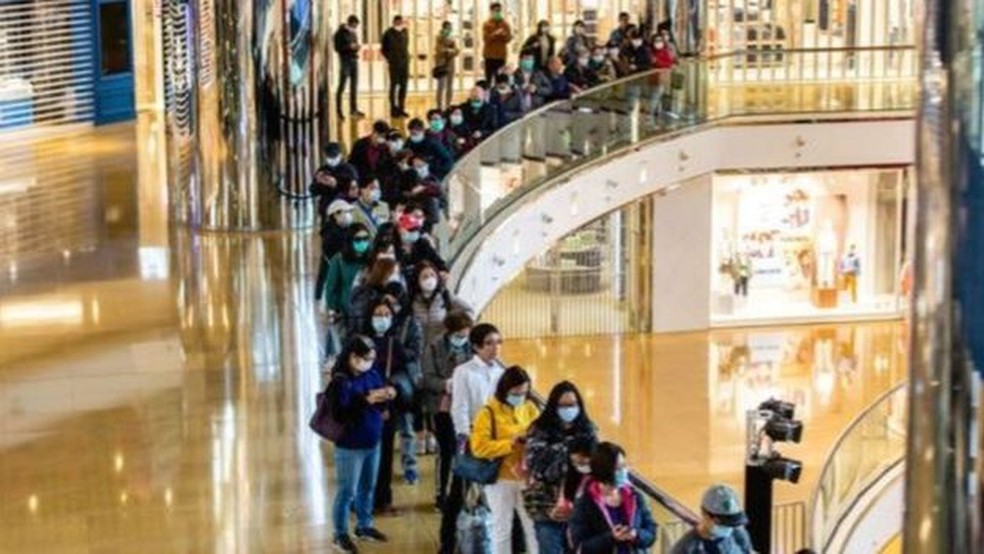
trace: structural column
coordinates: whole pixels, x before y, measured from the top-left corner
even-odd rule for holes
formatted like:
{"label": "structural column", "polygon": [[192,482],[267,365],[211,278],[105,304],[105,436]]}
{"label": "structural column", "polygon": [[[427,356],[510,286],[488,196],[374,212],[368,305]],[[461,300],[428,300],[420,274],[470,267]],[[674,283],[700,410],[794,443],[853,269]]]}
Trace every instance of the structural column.
{"label": "structural column", "polygon": [[328,91],[327,57],[330,53],[330,29],[327,22],[326,3],[309,0],[163,0],[166,117],[169,157],[169,192],[173,219],[193,227],[223,230],[255,230],[305,227],[314,224],[314,213],[307,189],[327,135]]}
{"label": "structural column", "polygon": [[904,550],[909,553],[936,552],[984,553],[981,534],[980,419],[980,373],[984,368],[984,201],[984,172],[982,168],[981,118],[982,90],[980,75],[981,30],[984,23],[981,7],[953,0],[928,0],[922,13],[921,87],[917,144],[918,181],[914,228],[911,238],[913,296],[910,337],[910,410],[908,440],[904,534]]}

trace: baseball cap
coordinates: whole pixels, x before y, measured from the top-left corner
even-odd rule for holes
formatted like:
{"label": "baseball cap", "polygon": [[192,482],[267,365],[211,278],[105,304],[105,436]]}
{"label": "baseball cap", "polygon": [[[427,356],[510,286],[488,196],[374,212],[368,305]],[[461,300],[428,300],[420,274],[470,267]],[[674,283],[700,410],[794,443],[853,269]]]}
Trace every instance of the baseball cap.
{"label": "baseball cap", "polygon": [[346,211],[350,211],[354,208],[351,204],[344,200],[336,199],[328,206],[327,211],[327,215],[331,216],[339,212]]}
{"label": "baseball cap", "polygon": [[748,519],[742,509],[736,492],[729,486],[722,484],[715,484],[707,489],[702,498],[701,509],[722,525],[730,527],[738,527],[748,524]]}
{"label": "baseball cap", "polygon": [[422,226],[422,222],[416,217],[408,213],[404,213],[406,214],[401,215],[398,221],[399,228],[406,231],[410,231],[418,229]]}
{"label": "baseball cap", "polygon": [[324,146],[324,156],[328,158],[338,156],[341,152],[341,148],[338,142],[330,142]]}

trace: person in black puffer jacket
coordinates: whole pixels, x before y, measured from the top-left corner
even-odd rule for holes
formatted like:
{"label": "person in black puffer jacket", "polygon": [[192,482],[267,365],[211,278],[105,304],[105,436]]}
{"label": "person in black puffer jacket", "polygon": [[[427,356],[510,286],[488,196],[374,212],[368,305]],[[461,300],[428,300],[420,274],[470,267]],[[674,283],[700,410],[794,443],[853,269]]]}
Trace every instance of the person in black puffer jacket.
{"label": "person in black puffer jacket", "polygon": [[526,444],[525,462],[529,472],[530,484],[524,492],[524,504],[534,520],[541,554],[563,554],[570,551],[567,541],[567,522],[573,510],[574,503],[590,471],[590,455],[598,440],[596,427],[589,418],[579,391],[573,383],[564,381],[554,386],[550,393],[546,406],[537,420],[531,425]]}

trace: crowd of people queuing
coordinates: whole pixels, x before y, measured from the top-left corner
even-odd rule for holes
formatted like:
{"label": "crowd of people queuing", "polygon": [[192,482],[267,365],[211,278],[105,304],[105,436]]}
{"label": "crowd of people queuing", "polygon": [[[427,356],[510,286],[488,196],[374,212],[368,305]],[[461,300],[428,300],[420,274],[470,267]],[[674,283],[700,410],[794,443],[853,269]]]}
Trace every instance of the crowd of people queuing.
{"label": "crowd of people queuing", "polygon": [[[433,77],[438,80],[436,108],[408,122],[406,135],[380,119],[345,155],[339,143],[329,143],[311,186],[321,220],[321,258],[314,297],[325,307],[329,323],[325,351],[331,367],[326,393],[341,429],[334,439],[334,468],[337,484],[333,507],[334,547],[339,552],[358,552],[355,540],[383,542],[389,538],[375,527],[376,516],[399,516],[393,495],[394,462],[399,451],[399,474],[407,485],[419,485],[418,455],[435,453],[434,504],[442,512],[440,553],[455,552],[466,493],[480,490],[490,521],[489,553],[630,553],[646,551],[655,541],[657,528],[645,499],[629,482],[626,452],[616,444],[601,441],[576,385],[565,381],[554,386],[542,410],[531,398],[531,377],[520,367],[500,363],[501,334],[493,324],[476,322],[473,308],[447,288],[449,267],[438,251],[432,232],[448,202],[441,183],[458,158],[501,127],[544,104],[638,71],[672,67],[677,58],[668,32],[634,25],[625,13],[605,43],[595,43],[579,21],[561,45],[544,20],[523,43],[516,68],[507,61],[513,34],[498,2],[490,5],[491,17],[482,27],[485,76],[460,104],[452,104],[456,57],[461,53],[450,22],[444,22],[436,42]],[[707,491],[702,508],[705,520],[678,545],[678,552],[750,552],[740,506],[733,490],[719,485]],[[382,37],[382,53],[389,67],[390,117],[404,117],[410,56],[406,22],[398,15]],[[336,102],[340,118],[346,84],[350,85],[350,116],[361,117],[357,104],[359,21],[354,15],[336,32],[334,44],[341,62]],[[501,461],[495,481],[480,487],[451,471],[456,457],[464,454]],[[357,524],[350,534],[350,514],[354,512]]]}
{"label": "crowd of people queuing", "polygon": [[[467,101],[459,105],[453,104],[457,59],[462,50],[451,21],[444,21],[433,44],[430,75],[437,82],[435,110],[426,115],[434,132],[450,131],[452,141],[446,145],[454,155],[466,151],[495,130],[548,102],[566,99],[589,88],[642,71],[672,68],[679,59],[668,24],[654,26],[632,23],[630,14],[623,12],[618,16],[618,24],[604,42],[590,35],[584,21],[575,21],[571,35],[561,42],[552,34],[550,21],[540,20],[535,33],[520,42],[518,64],[509,64],[509,51],[516,38],[499,2],[490,3],[490,17],[481,27],[484,76],[470,93]],[[390,117],[398,118],[409,117],[406,107],[411,58],[418,53],[410,52],[410,36],[406,19],[397,14],[380,38],[380,52],[387,65]],[[360,39],[360,19],[352,14],[334,34],[334,46],[339,62],[339,74],[335,100],[337,117],[345,120],[344,98],[347,87],[349,95],[349,115],[358,119],[366,115],[358,107],[359,55],[363,48]]]}

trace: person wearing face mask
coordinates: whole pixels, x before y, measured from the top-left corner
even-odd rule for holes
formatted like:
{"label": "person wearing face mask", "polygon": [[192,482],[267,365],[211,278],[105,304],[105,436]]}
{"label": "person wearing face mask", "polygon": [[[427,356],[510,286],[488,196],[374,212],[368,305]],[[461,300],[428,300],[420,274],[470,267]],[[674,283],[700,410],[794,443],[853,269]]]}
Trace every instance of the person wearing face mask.
{"label": "person wearing face mask", "polygon": [[421,386],[424,416],[430,418],[438,446],[438,455],[435,459],[436,469],[436,486],[435,503],[439,509],[443,509],[447,496],[451,473],[451,466],[456,447],[454,428],[450,415],[451,401],[451,380],[454,368],[468,361],[473,356],[468,337],[474,322],[470,314],[459,311],[452,311],[447,314],[443,322],[444,333],[435,337],[426,346],[422,360],[422,382]]}
{"label": "person wearing face mask", "polygon": [[366,115],[357,109],[358,70],[359,54],[361,48],[358,31],[360,20],[354,15],[350,15],[347,19],[345,24],[341,25],[334,35],[333,40],[335,50],[338,56],[339,64],[339,80],[336,92],[336,104],[337,116],[340,121],[345,119],[342,107],[343,96],[346,85],[350,84],[350,115],[355,118],[362,118]]}
{"label": "person wearing face mask", "polygon": [[463,118],[463,123],[467,130],[467,135],[459,133],[459,136],[469,136],[472,148],[486,137],[494,132],[496,128],[496,114],[494,109],[486,99],[486,91],[481,87],[475,86],[470,93],[469,99],[460,106]]}
{"label": "person wearing face mask", "polygon": [[456,159],[459,154],[459,145],[458,138],[450,126],[442,111],[437,109],[432,109],[427,112],[428,126],[426,133],[427,136],[444,147],[451,153],[452,157]]}
{"label": "person wearing face mask", "polygon": [[326,211],[326,218],[321,227],[321,258],[315,292],[315,300],[320,301],[322,297],[330,260],[338,253],[342,251],[349,240],[348,229],[353,224],[352,206],[344,200],[338,199],[331,203]]}
{"label": "person wearing face mask", "polygon": [[329,259],[323,294],[331,319],[327,341],[328,346],[327,351],[329,355],[337,351],[337,346],[343,343],[352,318],[352,293],[355,280],[366,264],[371,243],[371,237],[366,227],[358,223],[352,223],[347,229],[348,238],[344,248]]}
{"label": "person wearing face mask", "polygon": [[526,445],[525,459],[530,481],[524,493],[524,503],[534,521],[541,554],[564,554],[569,551],[567,544],[567,522],[573,510],[574,503],[590,471],[590,453],[598,442],[597,429],[588,416],[580,392],[574,384],[567,380],[554,386],[549,395],[546,406],[537,420],[531,425]]}
{"label": "person wearing face mask", "polygon": [[665,70],[671,69],[676,65],[677,61],[676,55],[674,50],[667,42],[665,36],[661,35],[655,35],[653,39],[652,64],[654,69]]}
{"label": "person wearing face mask", "polygon": [[330,203],[343,196],[350,183],[358,178],[357,171],[354,166],[346,162],[342,153],[340,145],[336,142],[329,142],[324,149],[324,162],[316,171],[312,182],[309,186],[309,192],[318,200],[318,213],[324,223],[326,215],[326,211]]}
{"label": "person wearing face mask", "polygon": [[399,245],[396,249],[397,258],[401,265],[411,271],[406,275],[408,284],[416,281],[415,269],[420,264],[425,262],[435,267],[442,277],[446,277],[449,268],[446,262],[438,253],[429,239],[423,233],[423,222],[409,213],[404,213],[398,222],[399,234]]}
{"label": "person wearing face mask", "polygon": [[456,142],[456,148],[458,159],[469,151],[477,142],[473,137],[468,125],[464,117],[464,109],[460,106],[453,106],[448,113],[448,128],[454,134]]}
{"label": "person wearing face mask", "polygon": [[590,55],[588,50],[582,50],[578,52],[576,61],[564,70],[564,76],[569,84],[572,94],[577,94],[585,90],[598,84],[598,78],[590,66]]}
{"label": "person wearing face mask", "polygon": [[534,57],[534,68],[537,70],[545,70],[548,62],[556,53],[556,39],[550,32],[550,25],[548,20],[542,20],[538,23],[536,32],[532,35],[528,37],[521,47],[521,51],[531,52]]}
{"label": "person wearing face mask", "polygon": [[652,55],[650,47],[645,44],[643,37],[638,28],[631,27],[628,34],[629,40],[628,55],[631,72],[635,73],[647,71],[652,68]]}
{"label": "person wearing face mask", "polygon": [[334,531],[333,548],[340,552],[355,554],[358,550],[349,534],[349,515],[353,508],[357,517],[355,536],[366,541],[386,542],[388,538],[374,527],[373,509],[384,423],[391,402],[397,395],[395,388],[386,385],[378,369],[378,357],[374,342],[366,336],[355,336],[350,339],[333,367],[331,380],[325,393],[333,396],[336,419],[344,423],[344,433],[334,446],[334,467],[337,486],[333,502],[332,519]]}
{"label": "person wearing face mask", "polygon": [[657,535],[657,526],[644,497],[630,484],[624,450],[618,445],[608,442],[601,442],[597,447],[591,459],[591,478],[584,488],[583,494],[577,499],[568,526],[573,550],[583,554],[641,554],[648,551],[655,542]]}
{"label": "person wearing face mask", "polygon": [[596,79],[596,85],[611,82],[617,79],[617,71],[614,62],[609,58],[606,49],[601,47],[596,47],[592,52],[590,61],[588,66],[595,75]]}
{"label": "person wearing face mask", "polygon": [[[391,516],[400,514],[393,505],[392,481],[396,434],[404,425],[408,413],[412,408],[414,392],[414,381],[411,357],[405,349],[396,319],[397,311],[388,298],[379,298],[371,306],[364,331],[373,341],[377,355],[376,365],[384,381],[395,389],[396,393],[383,424],[379,468],[374,505],[376,514]],[[411,438],[410,445],[401,440],[401,460],[405,480],[410,484],[415,484],[418,478],[415,446]]]}
{"label": "person wearing face mask", "polygon": [[512,32],[510,24],[506,21],[503,12],[501,2],[492,2],[490,6],[490,17],[483,25],[482,30],[484,70],[486,80],[492,82],[496,74],[506,63],[509,44],[512,40]]}
{"label": "person wearing face mask", "polygon": [[384,32],[381,38],[381,53],[388,65],[389,81],[388,97],[391,117],[405,117],[409,115],[405,110],[405,105],[409,75],[409,34],[404,20],[401,15],[394,15],[392,22],[392,26]]}
{"label": "person wearing face mask", "polygon": [[590,52],[593,45],[591,38],[587,35],[584,22],[578,19],[573,26],[573,31],[566,41],[563,52],[561,56],[565,65],[570,66],[575,64],[582,52]]}
{"label": "person wearing face mask", "polygon": [[402,182],[401,198],[399,202],[404,205],[411,205],[421,208],[425,215],[424,219],[420,221],[423,226],[423,232],[429,232],[440,220],[440,210],[445,200],[443,196],[441,182],[430,170],[430,165],[426,159],[417,155],[412,155],[410,171],[406,173]]}
{"label": "person wearing face mask", "polygon": [[450,21],[444,21],[435,40],[435,47],[433,76],[437,81],[436,104],[438,109],[442,110],[451,106],[454,92],[453,88],[456,69],[456,59],[460,53],[457,42],[452,34],[452,25]]}
{"label": "person wearing face mask", "polygon": [[627,35],[628,29],[631,25],[631,15],[627,12],[621,12],[618,16],[618,24],[611,32],[609,36],[608,43],[619,45],[623,44],[628,39]]}
{"label": "person wearing face mask", "polygon": [[430,170],[438,180],[443,179],[451,169],[454,163],[454,156],[445,146],[427,134],[424,122],[418,118],[413,118],[408,125],[409,139],[406,146],[417,155],[430,161]]}
{"label": "person wearing face mask", "polygon": [[495,129],[497,130],[521,118],[524,114],[520,95],[512,84],[511,79],[509,75],[500,74],[496,78],[495,86],[491,94],[490,105],[495,115]]}
{"label": "person wearing face mask", "polygon": [[444,331],[445,319],[450,312],[458,312],[472,315],[472,309],[470,305],[459,298],[446,288],[444,284],[441,271],[431,261],[425,260],[415,265],[415,288],[413,286],[411,304],[414,315],[423,332],[423,338],[424,344],[429,344],[439,337]]}
{"label": "person wearing face mask", "polygon": [[717,484],[708,488],[702,497],[701,506],[702,519],[698,525],[681,537],[671,550],[671,554],[750,554],[754,551],[749,534],[745,528],[749,521],[742,509],[737,493],[730,486]]}
{"label": "person wearing face mask", "polygon": [[613,65],[616,71],[616,79],[623,78],[631,74],[632,70],[631,61],[631,47],[627,41],[619,44],[611,43],[607,44],[607,55],[608,59]]}
{"label": "person wearing face mask", "polygon": [[475,457],[501,461],[497,482],[484,487],[491,514],[493,554],[510,554],[512,550],[512,534],[515,513],[522,524],[527,552],[539,552],[533,522],[524,506],[521,492],[525,482],[522,468],[527,434],[530,425],[538,415],[537,407],[529,398],[531,382],[527,372],[519,366],[513,366],[506,369],[496,386],[494,395],[476,415],[469,441],[470,450]]}
{"label": "person wearing face mask", "polygon": [[379,227],[390,220],[390,213],[387,204],[382,201],[382,189],[377,179],[370,176],[363,178],[359,185],[359,197],[355,204],[353,212],[353,221],[365,226],[374,238]]}
{"label": "person wearing face mask", "polygon": [[361,276],[357,275],[354,278],[350,296],[350,305],[349,312],[350,316],[347,320],[347,330],[350,334],[363,333],[370,322],[372,306],[384,296],[387,284],[394,281],[403,283],[399,265],[395,259],[383,257],[378,255],[371,265],[366,266]]}
{"label": "person wearing face mask", "polygon": [[535,54],[528,50],[521,53],[519,66],[512,76],[514,84],[521,98],[524,113],[541,107],[550,99],[553,93],[550,79],[545,70],[538,70],[535,66]]}
{"label": "person wearing face mask", "polygon": [[355,141],[352,147],[349,162],[356,167],[358,177],[363,178],[380,174],[380,169],[385,163],[390,154],[387,138],[391,130],[389,124],[381,120],[374,123],[370,134]]}

